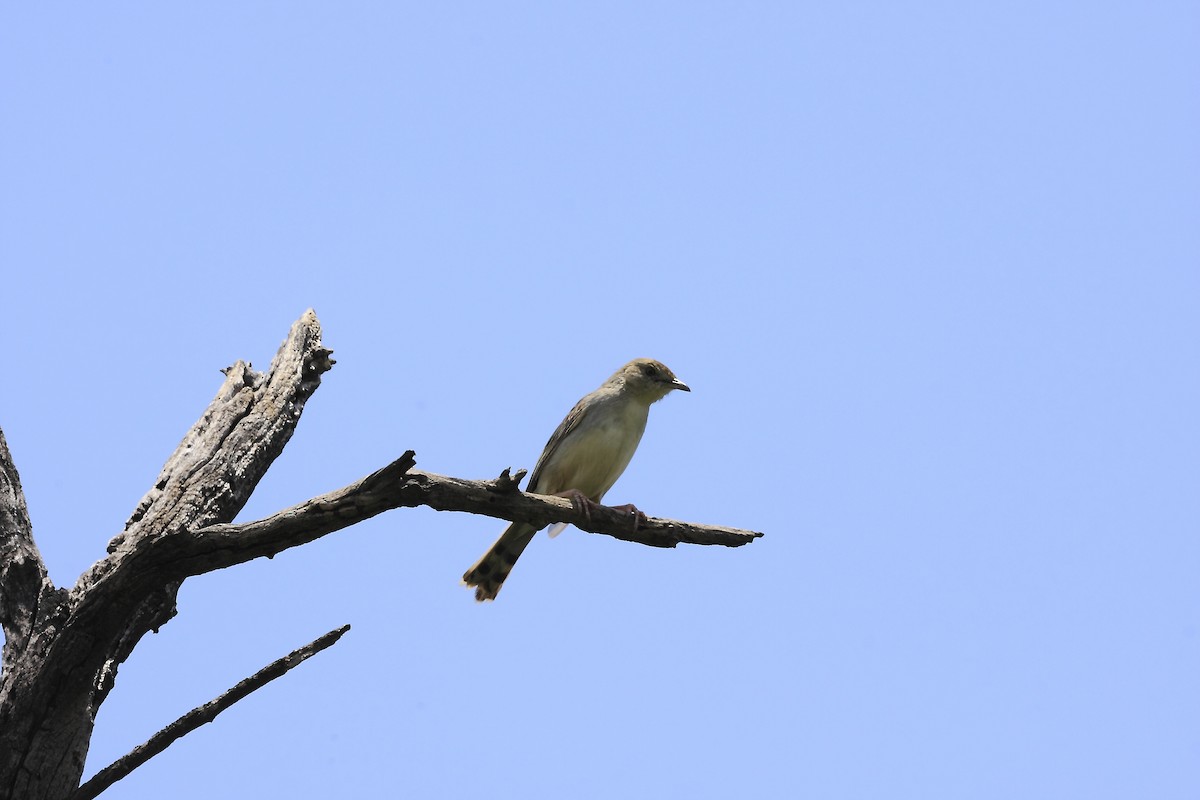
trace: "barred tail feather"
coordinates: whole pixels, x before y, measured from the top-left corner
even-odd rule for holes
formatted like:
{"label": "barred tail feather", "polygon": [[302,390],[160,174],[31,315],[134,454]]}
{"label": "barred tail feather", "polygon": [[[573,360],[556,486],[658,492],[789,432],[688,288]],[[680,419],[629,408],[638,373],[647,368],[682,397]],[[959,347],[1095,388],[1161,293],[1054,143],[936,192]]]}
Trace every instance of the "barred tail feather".
{"label": "barred tail feather", "polygon": [[463,575],[462,584],[476,589],[475,596],[477,601],[494,600],[516,561],[537,532],[536,528],[524,523],[512,523],[485,554]]}

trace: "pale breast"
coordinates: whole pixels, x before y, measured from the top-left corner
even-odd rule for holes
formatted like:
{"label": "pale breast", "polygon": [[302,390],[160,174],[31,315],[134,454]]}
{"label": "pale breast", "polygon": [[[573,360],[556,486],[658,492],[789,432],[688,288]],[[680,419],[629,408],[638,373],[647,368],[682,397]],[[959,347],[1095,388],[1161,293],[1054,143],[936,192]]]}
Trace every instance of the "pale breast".
{"label": "pale breast", "polygon": [[603,405],[590,409],[578,427],[562,441],[544,466],[540,477],[538,490],[543,493],[556,493],[572,489],[577,489],[598,503],[627,467],[642,437],[648,416],[648,406],[638,403],[625,401]]}

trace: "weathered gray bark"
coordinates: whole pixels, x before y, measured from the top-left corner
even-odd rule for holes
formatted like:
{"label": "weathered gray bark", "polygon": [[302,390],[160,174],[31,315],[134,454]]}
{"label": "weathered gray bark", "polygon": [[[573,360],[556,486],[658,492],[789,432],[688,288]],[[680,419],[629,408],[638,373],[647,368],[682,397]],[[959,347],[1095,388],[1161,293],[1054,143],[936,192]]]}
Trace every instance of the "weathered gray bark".
{"label": "weathered gray bark", "polygon": [[495,481],[470,481],[415,471],[412,452],[353,484],[252,523],[230,524],[292,435],[305,404],[333,363],[321,342],[319,323],[310,309],[294,325],[265,375],[240,362],[229,368],[215,399],[182,441],[105,555],[69,589],[54,588],[35,544],[17,472],[0,431],[0,617],[5,637],[0,678],[0,800],[67,800],[78,789],[97,710],[113,686],[118,669],[143,636],[174,617],[176,594],[183,579],[295,547],[395,507],[422,505],[544,525],[563,520],[586,530],[654,546],[671,547],[678,543],[741,545],[761,534],[652,518],[635,529],[627,515],[604,507],[585,514],[563,499],[522,494],[507,470]]}

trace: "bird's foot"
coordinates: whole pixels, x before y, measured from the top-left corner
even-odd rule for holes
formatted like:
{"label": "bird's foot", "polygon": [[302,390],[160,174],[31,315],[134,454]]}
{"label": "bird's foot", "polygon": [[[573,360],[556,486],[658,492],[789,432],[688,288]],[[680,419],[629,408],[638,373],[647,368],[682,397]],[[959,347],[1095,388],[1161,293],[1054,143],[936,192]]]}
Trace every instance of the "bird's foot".
{"label": "bird's foot", "polygon": [[633,519],[633,529],[635,532],[643,525],[647,523],[647,518],[645,514],[638,509],[632,504],[627,504],[619,506],[614,506],[613,509],[630,514]]}
{"label": "bird's foot", "polygon": [[554,496],[566,498],[570,500],[576,511],[582,513],[589,523],[591,522],[591,510],[599,505],[583,493],[577,489],[570,489],[562,492],[555,493]]}

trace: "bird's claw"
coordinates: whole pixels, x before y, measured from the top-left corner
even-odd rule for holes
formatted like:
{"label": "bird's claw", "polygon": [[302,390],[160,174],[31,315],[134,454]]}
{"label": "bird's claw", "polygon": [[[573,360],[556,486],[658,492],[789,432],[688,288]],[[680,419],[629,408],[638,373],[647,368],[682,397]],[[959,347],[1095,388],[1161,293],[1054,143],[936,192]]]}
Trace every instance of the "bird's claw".
{"label": "bird's claw", "polygon": [[[554,496],[562,497],[570,500],[574,509],[579,513],[583,514],[586,520],[590,523],[592,509],[601,506],[576,488],[554,494]],[[619,506],[612,506],[613,510],[631,515],[633,522],[633,529],[635,533],[641,526],[647,524],[648,519],[645,514],[638,509],[632,503]]]}
{"label": "bird's claw", "polygon": [[638,509],[632,503],[619,506],[613,506],[614,509],[630,514],[633,518],[634,526],[633,530],[636,532],[641,526],[647,524],[647,518],[645,514]]}
{"label": "bird's claw", "polygon": [[557,493],[555,496],[563,497],[570,500],[574,508],[577,512],[582,513],[587,521],[591,523],[591,509],[598,505],[588,497],[580,491],[576,489],[570,489],[565,491]]}

